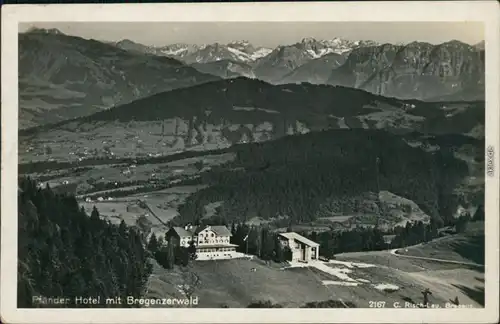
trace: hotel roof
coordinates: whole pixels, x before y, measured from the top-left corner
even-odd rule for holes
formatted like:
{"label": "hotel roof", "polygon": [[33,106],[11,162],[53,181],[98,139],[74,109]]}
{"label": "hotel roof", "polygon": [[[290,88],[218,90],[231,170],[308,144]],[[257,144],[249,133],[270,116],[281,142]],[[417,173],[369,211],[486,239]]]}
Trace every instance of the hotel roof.
{"label": "hotel roof", "polygon": [[288,239],[291,239],[296,240],[302,243],[312,247],[318,247],[320,244],[317,243],[304,237],[294,232],[289,232],[285,233],[279,233],[279,235],[284,237]]}
{"label": "hotel roof", "polygon": [[225,226],[212,226],[209,225],[205,226],[194,226],[190,229],[187,230],[183,227],[172,227],[172,228],[179,236],[180,237],[190,237],[197,234],[202,231],[208,227],[216,234],[219,236],[232,236],[232,234],[230,230]]}

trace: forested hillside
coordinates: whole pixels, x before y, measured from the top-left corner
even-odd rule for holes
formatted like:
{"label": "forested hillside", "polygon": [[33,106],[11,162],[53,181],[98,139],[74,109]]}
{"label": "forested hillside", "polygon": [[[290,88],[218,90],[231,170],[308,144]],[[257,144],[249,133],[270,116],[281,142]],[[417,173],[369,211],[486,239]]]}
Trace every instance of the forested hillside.
{"label": "forested hillside", "polygon": [[179,210],[183,221],[195,221],[203,216],[203,206],[211,202],[224,201],[218,214],[227,220],[260,217],[266,219],[286,215],[293,224],[314,221],[319,205],[331,197],[345,205],[332,206],[332,212],[344,212],[355,211],[356,206],[349,206],[351,199],[365,192],[375,192],[385,190],[412,200],[429,215],[440,222],[450,220],[458,202],[452,191],[468,172],[466,163],[453,157],[452,146],[431,152],[407,145],[403,137],[381,131],[359,130],[337,130],[286,137],[275,141],[237,146],[233,148],[238,157],[228,165],[208,171],[195,181],[211,185],[193,194]]}
{"label": "forested hillside", "polygon": [[79,296],[109,298],[129,296],[141,296],[152,268],[148,261],[149,255],[143,244],[143,240],[138,230],[126,226],[124,222],[117,226],[101,219],[96,208],[90,217],[79,207],[74,196],[56,195],[50,188],[40,189],[31,179],[21,179],[19,186],[18,205],[19,210],[18,257],[18,307],[40,307],[32,303],[32,296],[52,297],[57,296],[71,299],[71,303],[65,307],[88,307],[88,305],[74,305],[74,297]]}

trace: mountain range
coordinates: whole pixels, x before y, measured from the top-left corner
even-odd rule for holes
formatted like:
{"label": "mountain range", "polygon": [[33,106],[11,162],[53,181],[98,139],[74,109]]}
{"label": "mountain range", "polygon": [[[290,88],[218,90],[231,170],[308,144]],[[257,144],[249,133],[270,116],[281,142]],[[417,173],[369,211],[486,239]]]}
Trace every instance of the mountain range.
{"label": "mountain range", "polygon": [[484,98],[484,51],[479,51],[474,47],[458,41],[452,41],[437,45],[420,42],[415,42],[402,46],[398,46],[387,44],[380,46],[363,47],[356,50],[351,53],[345,63],[331,73],[327,83],[358,88],[382,95],[408,99],[432,99],[444,96],[450,96],[468,91],[472,94],[466,99],[479,100]]}
{"label": "mountain range", "polygon": [[[370,41],[358,41],[354,42],[337,38],[330,40],[317,40],[313,38],[305,38],[300,42],[289,45],[280,45],[274,49],[254,47],[246,41],[234,42],[227,44],[198,45],[176,44],[159,48],[145,46],[126,41],[142,52],[173,57],[193,66],[201,71],[225,78],[240,76],[253,77],[272,83],[296,83],[307,82],[317,84],[328,84],[359,88],[377,94],[407,99],[436,100],[481,100],[484,96],[484,41],[473,46],[455,40],[436,45],[422,42],[412,42],[404,45],[380,44]],[[118,46],[126,49],[132,46],[123,46],[119,41]]]}
{"label": "mountain range", "polygon": [[484,100],[484,43],[472,46],[456,41],[452,41],[438,45],[416,42],[405,45],[378,44],[372,41],[322,40],[307,38],[295,44],[278,46],[274,49],[254,46],[246,41],[206,45],[176,44],[159,47],[148,46],[127,40],[111,43],[107,43],[66,35],[56,29],[33,29],[19,35],[19,73],[20,127],[25,128],[88,115],[162,92],[218,80],[242,77],[262,80],[271,84],[309,83],[320,85],[339,85],[345,87],[356,88],[387,97],[436,101]]}
{"label": "mountain range", "polygon": [[[214,69],[215,62],[231,62],[232,66],[228,67],[227,78],[236,76],[231,69],[236,65],[242,67],[244,72],[239,76],[249,76],[253,75],[257,78],[270,82],[282,81],[285,76],[304,64],[317,59],[321,59],[312,65],[317,67],[326,60],[321,58],[328,56],[332,58],[331,54],[336,54],[335,57],[346,57],[353,49],[365,46],[373,46],[378,44],[372,41],[350,41],[338,38],[330,40],[317,40],[313,38],[304,38],[300,42],[289,45],[281,45],[273,49],[264,47],[255,47],[247,41],[236,41],[225,44],[218,43],[205,45],[181,44],[174,44],[161,47],[147,46],[128,40],[123,40],[114,44],[123,49],[136,52],[172,57],[194,66],[201,70],[220,76],[225,76],[219,69]],[[322,68],[326,68],[329,64],[325,64]],[[250,67],[252,73],[247,72]],[[218,68],[223,64],[217,64]],[[203,66],[207,63],[208,67]],[[300,81],[309,81],[305,79]]]}
{"label": "mountain range", "polygon": [[127,50],[151,54],[173,57],[189,64],[194,63],[206,63],[223,60],[230,60],[238,62],[247,63],[255,62],[262,58],[274,53],[279,53],[283,48],[290,49],[296,49],[304,52],[304,56],[310,59],[314,59],[331,53],[346,54],[356,47],[372,45],[376,45],[376,43],[371,41],[360,41],[354,42],[337,38],[330,40],[317,40],[313,38],[305,38],[300,42],[289,45],[281,45],[276,48],[256,47],[247,41],[234,41],[227,44],[222,44],[218,43],[201,45],[180,43],[159,47],[140,44],[127,39],[114,43],[118,47]]}
{"label": "mountain range", "polygon": [[260,58],[269,54],[273,50],[263,47],[256,48],[246,41],[237,41],[226,44],[221,44],[217,43],[204,45],[178,43],[159,47],[144,45],[125,39],[118,42],[112,43],[116,46],[125,50],[141,53],[172,57],[185,62],[189,64],[194,63],[208,63],[223,60],[229,60],[246,63],[253,62]]}

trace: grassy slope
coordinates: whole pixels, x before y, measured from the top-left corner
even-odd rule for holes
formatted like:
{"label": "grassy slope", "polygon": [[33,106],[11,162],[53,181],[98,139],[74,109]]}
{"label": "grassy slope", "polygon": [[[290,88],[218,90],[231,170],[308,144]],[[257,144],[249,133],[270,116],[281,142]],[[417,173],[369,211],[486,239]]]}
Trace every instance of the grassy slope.
{"label": "grassy slope", "polygon": [[[253,301],[264,300],[270,300],[288,307],[298,307],[306,302],[331,299],[331,293],[306,269],[280,270],[278,265],[267,266],[262,261],[238,259],[240,260],[228,260],[197,262],[193,264],[190,270],[200,277],[200,285],[193,295],[199,297],[199,307],[221,307],[225,305],[232,307],[245,307]],[[155,265],[150,282],[149,297],[181,296],[175,287],[183,283],[181,276],[182,268],[177,268],[173,271],[169,271]],[[250,268],[256,268],[256,272],[251,272]]]}
{"label": "grassy slope", "polygon": [[[190,269],[200,277],[201,283],[193,295],[199,297],[199,307],[221,307],[225,305],[232,307],[244,307],[256,300],[269,300],[287,307],[299,307],[307,302],[333,299],[353,302],[358,308],[369,308],[369,301],[386,301],[386,307],[392,307],[396,301],[404,306],[405,301],[422,302],[422,290],[429,287],[434,292],[429,302],[438,304],[444,307],[446,303],[458,296],[461,304],[468,304],[478,307],[485,302],[481,293],[484,292],[484,276],[481,272],[461,266],[401,258],[382,251],[383,252],[351,253],[340,255],[339,259],[367,262],[378,266],[370,268],[354,268],[349,277],[370,281],[354,287],[334,285],[324,286],[320,281],[340,279],[315,269],[299,268],[280,270],[278,265],[265,265],[261,260],[234,260],[195,262]],[[181,273],[186,270],[178,267],[172,272],[155,265],[150,282],[148,297],[182,297],[175,287],[183,283]],[[400,287],[399,291],[390,293],[376,290],[372,284],[391,284]],[[251,272],[250,268],[256,268],[256,272]]]}
{"label": "grassy slope", "polygon": [[447,236],[437,239],[424,245],[419,245],[411,247],[406,250],[400,250],[399,253],[412,256],[425,257],[464,262],[472,262],[480,264],[484,264],[484,247],[485,241],[484,222],[475,222],[469,224],[465,232],[463,233]]}
{"label": "grassy slope", "polygon": [[[348,261],[354,261],[381,264],[392,268],[392,278],[404,278],[407,284],[412,284],[431,289],[433,293],[432,302],[441,299],[453,299],[458,296],[461,304],[467,304],[484,305],[484,271],[480,268],[415,259],[400,257],[390,254],[387,250],[378,252],[363,252],[339,254],[336,259]],[[484,264],[484,222],[470,223],[465,233],[439,238],[424,245],[409,247],[406,253],[404,249],[400,252],[408,255],[466,262],[475,262],[479,264]],[[421,302],[421,295],[418,291],[405,289],[405,293],[412,292],[409,297]]]}

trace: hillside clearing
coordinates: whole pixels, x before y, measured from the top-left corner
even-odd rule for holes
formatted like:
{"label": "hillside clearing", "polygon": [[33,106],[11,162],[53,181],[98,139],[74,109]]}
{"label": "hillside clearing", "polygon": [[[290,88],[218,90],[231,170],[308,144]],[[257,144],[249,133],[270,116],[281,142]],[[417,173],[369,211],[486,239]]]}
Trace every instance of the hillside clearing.
{"label": "hillside clearing", "polygon": [[425,244],[421,244],[404,249],[400,249],[398,253],[403,255],[433,258],[454,261],[468,263],[484,264],[484,246],[485,242],[484,229],[484,222],[476,222],[472,223],[469,223],[465,232],[463,233],[451,235],[439,238]]}

